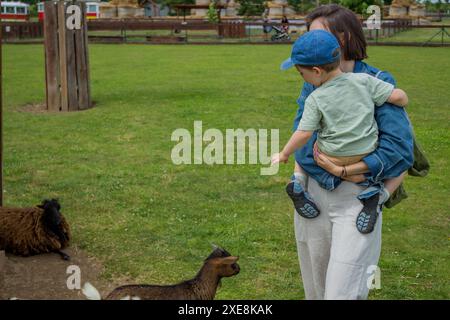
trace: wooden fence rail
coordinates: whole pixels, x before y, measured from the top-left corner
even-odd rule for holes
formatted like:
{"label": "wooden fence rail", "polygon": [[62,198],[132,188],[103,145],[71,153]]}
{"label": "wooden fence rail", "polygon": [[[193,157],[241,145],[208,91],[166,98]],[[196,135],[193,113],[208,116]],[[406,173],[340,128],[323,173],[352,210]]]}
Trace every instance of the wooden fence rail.
{"label": "wooden fence rail", "polygon": [[39,22],[2,22],[1,26],[2,30],[3,40],[6,41],[13,39],[26,39],[39,38],[43,38],[43,24]]}
{"label": "wooden fence rail", "polygon": [[[116,43],[124,43],[129,42],[138,43],[196,43],[197,39],[203,38],[202,43],[221,43],[223,38],[237,39],[238,43],[252,43],[263,42],[262,30],[264,26],[275,26],[280,27],[281,23],[266,23],[254,21],[224,21],[220,23],[211,23],[199,20],[185,22],[181,20],[139,19],[100,19],[96,20],[87,20],[89,35],[89,40],[93,42]],[[385,40],[400,32],[408,30],[421,29],[441,29],[445,35],[450,29],[450,25],[415,25],[411,19],[398,19],[396,20],[383,20],[379,30],[371,30],[365,29],[365,35],[370,44],[382,44],[377,41],[384,37],[383,45],[388,45],[390,41],[394,45],[401,45],[401,43],[396,43],[394,39],[387,41]],[[39,41],[43,36],[43,25],[39,22],[2,22],[2,29],[5,42],[16,42],[24,43],[30,38],[30,42]],[[419,40],[407,44],[419,46],[425,45],[440,46],[449,46],[448,37],[444,35],[439,43],[437,40],[424,42]],[[297,32],[293,39],[307,28],[304,22],[298,23],[289,23],[289,27]],[[145,33],[140,34],[133,31],[170,31],[170,33],[161,32]],[[201,37],[201,31],[208,31]],[[227,41],[224,43],[233,43]],[[289,41],[282,42],[289,43]]]}

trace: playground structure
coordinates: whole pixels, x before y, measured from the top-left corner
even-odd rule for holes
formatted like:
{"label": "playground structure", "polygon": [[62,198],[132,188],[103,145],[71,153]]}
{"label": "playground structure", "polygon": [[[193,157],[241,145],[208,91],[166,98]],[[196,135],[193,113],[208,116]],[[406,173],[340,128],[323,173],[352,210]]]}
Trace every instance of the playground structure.
{"label": "playground structure", "polygon": [[23,3],[19,1],[14,2],[12,1],[1,1],[1,8],[0,17],[2,21],[28,21],[30,16],[29,13],[29,4]]}
{"label": "playground structure", "polygon": [[[100,5],[100,1],[96,1],[92,0],[90,1],[85,1],[86,7],[86,18],[89,19],[98,19],[100,15],[99,12]],[[38,16],[38,20],[42,22],[44,19],[44,3],[46,2],[38,2],[37,5]]]}
{"label": "playground structure", "polygon": [[268,19],[280,19],[284,16],[291,18],[296,16],[296,13],[294,9],[290,6],[289,5],[287,0],[275,0],[271,1],[267,1],[266,3],[267,9],[267,14],[266,14]]}
{"label": "playground structure", "polygon": [[[180,15],[180,11],[182,11],[183,19],[183,21],[186,21],[186,13],[188,10],[191,11],[198,12],[201,10],[207,10],[207,12],[210,8],[210,6],[205,4],[206,5],[201,5],[197,4],[193,5],[189,4],[180,4],[172,6],[176,9],[178,18]],[[220,22],[222,17],[221,18],[221,13],[222,11],[225,7],[221,5],[216,5],[214,8],[216,12],[218,21]],[[197,18],[203,18],[203,16],[199,17]]]}
{"label": "playground structure", "polygon": [[107,3],[101,3],[100,8],[100,18],[110,19],[113,18],[140,18],[144,17],[144,8],[140,6],[137,0],[113,0]]}
{"label": "playground structure", "polygon": [[[167,10],[164,15],[160,6],[154,0],[110,0],[112,1],[100,3],[100,18],[107,19],[113,19],[153,17],[163,17],[167,19],[172,19],[176,17],[167,16]],[[179,3],[172,8],[184,6],[183,15],[183,19],[187,20],[198,19],[207,19],[207,14],[209,7],[213,1],[211,0],[196,0],[194,4]],[[266,10],[264,15],[271,19],[280,19],[285,15],[290,18],[299,17],[290,5],[289,7],[287,0],[274,0],[265,2]],[[223,20],[230,19],[243,18],[238,14],[240,5],[236,0],[219,0],[214,3],[215,7],[220,10],[219,14]]]}
{"label": "playground structure", "polygon": [[424,18],[426,14],[425,4],[418,3],[414,0],[393,0],[389,8],[389,18]]}

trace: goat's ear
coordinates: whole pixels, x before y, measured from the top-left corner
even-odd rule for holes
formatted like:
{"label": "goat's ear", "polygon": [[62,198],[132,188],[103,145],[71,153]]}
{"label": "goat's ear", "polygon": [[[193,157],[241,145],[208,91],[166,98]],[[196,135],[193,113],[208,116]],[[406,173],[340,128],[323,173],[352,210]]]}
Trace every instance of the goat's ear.
{"label": "goat's ear", "polygon": [[228,256],[230,257],[226,257],[222,259],[221,258],[221,262],[225,264],[232,264],[237,262],[239,258],[238,256]]}

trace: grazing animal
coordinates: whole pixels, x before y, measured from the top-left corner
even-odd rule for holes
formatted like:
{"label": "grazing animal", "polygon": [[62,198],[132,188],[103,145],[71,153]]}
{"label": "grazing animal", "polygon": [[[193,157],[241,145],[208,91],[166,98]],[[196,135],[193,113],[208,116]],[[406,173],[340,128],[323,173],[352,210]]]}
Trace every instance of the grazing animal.
{"label": "grazing animal", "polygon": [[23,208],[16,208],[0,207],[0,250],[4,250],[13,254],[23,256],[29,256],[44,253],[54,252],[59,254],[65,261],[71,258],[62,251],[68,244],[71,237],[69,226],[65,219],[60,212],[61,207],[57,200],[53,199],[51,200],[44,200],[41,205],[35,207]]}
{"label": "grazing animal", "polygon": [[[206,259],[201,269],[193,279],[182,282],[178,284],[162,286],[160,285],[127,285],[116,288],[106,297],[106,300],[201,300],[213,300],[215,296],[217,289],[221,282],[221,278],[234,276],[240,272],[240,268],[237,261],[240,257],[230,255],[226,250],[217,247]],[[95,300],[101,299],[100,295],[96,289],[87,282],[83,287],[83,292],[88,299]]]}

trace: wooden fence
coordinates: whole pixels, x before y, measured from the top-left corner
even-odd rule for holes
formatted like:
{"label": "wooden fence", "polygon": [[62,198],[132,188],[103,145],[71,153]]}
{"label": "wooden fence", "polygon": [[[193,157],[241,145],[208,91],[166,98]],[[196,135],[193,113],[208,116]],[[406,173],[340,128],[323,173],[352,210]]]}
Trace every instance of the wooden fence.
{"label": "wooden fence", "polygon": [[[195,43],[208,44],[231,43],[292,43],[302,32],[306,30],[305,23],[289,23],[291,30],[295,29],[296,33],[291,34],[291,38],[280,42],[267,41],[262,31],[264,26],[276,26],[280,27],[280,23],[265,23],[254,21],[243,22],[239,21],[229,21],[218,23],[210,23],[206,21],[197,20],[193,21],[148,19],[100,19],[87,21],[90,42],[117,43]],[[365,27],[365,35],[370,45],[440,46],[450,46],[450,40],[447,35],[450,25],[415,25],[411,19],[383,20],[380,30],[370,30]],[[43,28],[39,22],[2,22],[3,33],[7,42],[18,42],[23,43],[30,39],[42,40]],[[408,42],[396,42],[395,38],[389,39],[402,31],[422,29],[442,30],[441,37],[435,37],[432,42],[422,38]],[[9,32],[5,29],[9,26]]]}
{"label": "wooden fence", "polygon": [[10,40],[24,39],[43,38],[43,24],[39,22],[2,22],[2,31],[3,39],[6,43]]}
{"label": "wooden fence", "polygon": [[[244,38],[246,34],[245,28],[246,24],[238,22],[211,23],[203,21],[197,21],[185,23],[182,21],[155,21],[147,19],[127,19],[119,20],[115,19],[107,20],[103,19],[101,20],[92,20],[88,22],[89,31],[120,31],[122,36],[126,38],[127,36],[127,31],[148,30],[169,30],[173,34],[178,34],[184,31],[216,31],[219,37],[228,38]],[[97,41],[100,37],[94,37]]]}

